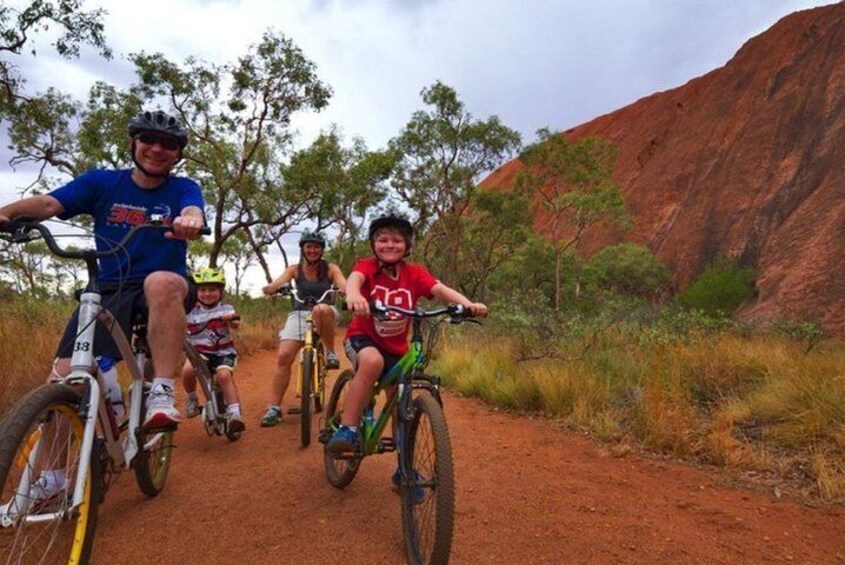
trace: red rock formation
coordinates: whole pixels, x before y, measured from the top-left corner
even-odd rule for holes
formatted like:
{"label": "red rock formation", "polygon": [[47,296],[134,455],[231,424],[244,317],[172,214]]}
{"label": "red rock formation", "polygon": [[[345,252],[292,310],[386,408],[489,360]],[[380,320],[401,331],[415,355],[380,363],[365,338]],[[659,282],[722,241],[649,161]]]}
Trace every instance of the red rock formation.
{"label": "red rock formation", "polygon": [[[719,253],[736,257],[758,269],[758,298],[742,310],[745,318],[769,319],[780,314],[796,319],[815,318],[837,334],[845,335],[845,3],[793,13],[762,34],[748,41],[726,65],[678,88],[650,96],[566,132],[573,139],[598,135],[620,148],[615,176],[637,225],[628,237],[650,248],[673,271],[677,285],[683,287]],[[483,181],[485,186],[509,186],[522,164],[512,160]],[[586,250],[593,250],[617,238],[607,230],[587,240]]]}

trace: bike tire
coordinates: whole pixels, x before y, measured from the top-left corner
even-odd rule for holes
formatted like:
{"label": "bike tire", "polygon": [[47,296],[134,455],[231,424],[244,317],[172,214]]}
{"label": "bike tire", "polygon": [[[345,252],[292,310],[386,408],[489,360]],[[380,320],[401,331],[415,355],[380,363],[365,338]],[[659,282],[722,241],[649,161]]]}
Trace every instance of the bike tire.
{"label": "bike tire", "polygon": [[408,562],[414,564],[434,564],[449,563],[454,523],[454,504],[455,500],[453,462],[447,424],[441,405],[429,392],[424,391],[414,398],[411,419],[405,424],[402,436],[406,438],[404,445],[400,446],[402,477],[400,484],[403,529]]}
{"label": "bike tire", "polygon": [[[65,518],[23,525],[21,519],[40,512],[60,512],[69,510],[80,461],[84,423],[79,414],[80,394],[64,384],[48,384],[34,390],[21,399],[0,423],[0,507],[5,507],[0,515],[16,507],[15,494],[27,471],[31,477],[39,477],[42,471],[64,469],[68,487],[66,494],[53,497],[43,506],[27,508],[16,524],[6,527],[0,526],[0,553],[10,562],[54,562],[87,563],[92,552],[99,504],[105,494],[101,462],[92,449],[89,471],[85,482],[83,503]],[[53,428],[48,442],[41,442],[48,421]]]}
{"label": "bike tire", "polygon": [[300,396],[300,416],[301,438],[301,446],[304,448],[309,446],[311,441],[312,423],[312,409],[314,361],[314,350],[307,348],[302,350],[302,355],[300,367],[300,381],[301,385]]}
{"label": "bike tire", "polygon": [[[136,431],[136,435],[139,447],[138,452],[133,460],[133,465],[137,484],[142,492],[149,497],[156,497],[164,487],[171,463],[173,442],[173,431],[156,431],[149,433],[140,425]],[[151,380],[152,370],[152,361],[147,360],[144,370],[145,378]],[[147,393],[145,390],[142,406],[146,406]]]}
{"label": "bike tire", "polygon": [[[324,446],[324,466],[328,482],[336,488],[342,489],[352,482],[360,468],[361,458],[343,459],[338,458]],[[339,424],[345,403],[345,398],[354,375],[353,370],[345,370],[340,374],[333,387],[327,407],[326,426],[323,432],[326,438],[330,437]]]}
{"label": "bike tire", "polygon": [[327,374],[326,364],[325,349],[321,341],[318,343],[315,349],[316,371],[317,376],[316,383],[316,390],[314,390],[314,409],[315,413],[321,413],[325,405],[326,389],[326,372]]}

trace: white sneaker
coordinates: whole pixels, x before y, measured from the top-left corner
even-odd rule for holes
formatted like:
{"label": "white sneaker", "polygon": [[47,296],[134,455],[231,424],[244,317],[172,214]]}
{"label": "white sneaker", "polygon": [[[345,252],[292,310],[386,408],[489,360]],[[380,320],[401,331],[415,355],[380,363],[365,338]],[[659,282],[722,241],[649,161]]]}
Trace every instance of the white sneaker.
{"label": "white sneaker", "polygon": [[153,429],[171,427],[179,424],[182,419],[179,411],[175,406],[175,398],[172,387],[158,383],[151,391],[147,399],[147,415],[143,427],[147,429]]}
{"label": "white sneaker", "polygon": [[188,396],[186,400],[185,407],[185,413],[188,419],[193,418],[200,415],[201,411],[200,407],[198,403],[198,399],[190,396]]}
{"label": "white sneaker", "polygon": [[[67,491],[67,479],[63,476],[51,482],[43,473],[29,488],[27,496],[29,500],[29,513],[38,513],[49,509],[50,505],[55,503],[65,495]],[[14,504],[14,500],[0,506],[0,516],[6,515],[10,510],[16,515],[15,509],[10,507]]]}

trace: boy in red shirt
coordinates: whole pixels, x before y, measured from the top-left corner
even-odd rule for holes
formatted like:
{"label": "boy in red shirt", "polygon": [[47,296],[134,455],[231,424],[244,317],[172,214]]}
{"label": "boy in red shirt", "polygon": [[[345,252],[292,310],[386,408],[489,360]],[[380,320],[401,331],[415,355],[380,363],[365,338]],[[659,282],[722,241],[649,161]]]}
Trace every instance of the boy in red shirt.
{"label": "boy in red shirt", "polygon": [[376,219],[370,224],[368,236],[375,257],[358,260],[347,280],[346,301],[348,306],[356,315],[349,324],[345,344],[346,351],[356,370],[348,392],[340,427],[328,442],[327,449],[337,454],[358,450],[358,435],[357,426],[374,385],[382,373],[389,370],[409,349],[408,336],[411,321],[397,314],[390,313],[385,321],[370,316],[369,302],[374,300],[407,309],[414,309],[420,297],[432,298],[445,303],[455,303],[467,307],[474,316],[485,317],[487,312],[486,304],[472,302],[459,292],[441,283],[424,267],[404,260],[410,253],[413,241],[413,227],[407,219],[394,215],[387,215]]}

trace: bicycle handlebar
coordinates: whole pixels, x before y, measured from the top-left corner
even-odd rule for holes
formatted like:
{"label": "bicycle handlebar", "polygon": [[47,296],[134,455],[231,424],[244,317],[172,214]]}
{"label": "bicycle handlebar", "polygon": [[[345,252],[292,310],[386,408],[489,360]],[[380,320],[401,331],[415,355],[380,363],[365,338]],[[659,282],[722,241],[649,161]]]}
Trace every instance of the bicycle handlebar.
{"label": "bicycle handlebar", "polygon": [[[49,228],[39,221],[26,217],[19,217],[0,224],[0,233],[12,234],[10,238],[3,238],[14,243],[25,243],[34,239],[29,233],[34,230],[40,233],[50,251],[60,257],[70,259],[81,259],[85,260],[105,257],[116,254],[120,250],[140,231],[146,229],[156,229],[166,231],[172,231],[172,226],[159,223],[149,223],[133,226],[117,244],[107,251],[98,251],[94,249],[88,249],[76,251],[70,251],[59,246]],[[204,227],[199,230],[201,235],[208,235],[212,232],[209,227]]]}
{"label": "bicycle handlebar", "polygon": [[457,304],[449,304],[444,307],[432,310],[424,310],[420,308],[410,310],[396,306],[387,305],[378,300],[370,301],[370,308],[372,313],[385,314],[389,312],[395,312],[407,317],[417,319],[430,318],[442,316],[449,316],[453,322],[458,323],[463,320],[469,319],[474,317],[471,311],[464,306]]}
{"label": "bicycle handlebar", "polygon": [[291,284],[283,286],[276,291],[276,294],[284,296],[289,296],[295,301],[306,305],[310,307],[322,302],[331,294],[339,294],[343,292],[341,290],[333,286],[326,290],[319,298],[309,297],[302,299],[299,297],[298,292],[293,280],[292,279]]}

